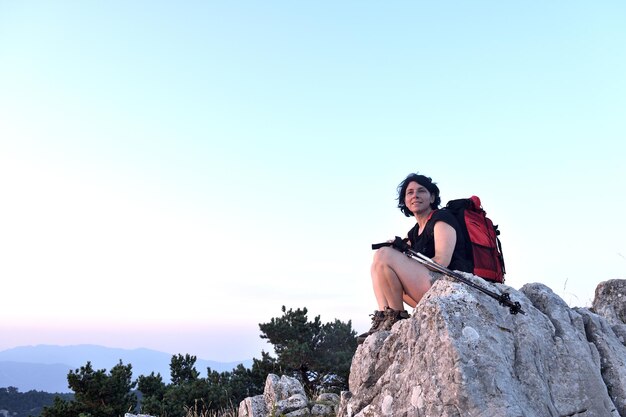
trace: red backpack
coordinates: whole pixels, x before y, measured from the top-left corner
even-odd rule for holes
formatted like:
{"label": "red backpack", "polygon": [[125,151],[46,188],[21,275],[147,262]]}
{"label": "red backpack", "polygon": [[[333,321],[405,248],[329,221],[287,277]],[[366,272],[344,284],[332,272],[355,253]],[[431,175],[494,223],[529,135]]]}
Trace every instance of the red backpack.
{"label": "red backpack", "polygon": [[504,282],[505,268],[501,245],[500,241],[498,237],[500,233],[497,226],[486,216],[486,212],[483,210],[480,199],[476,195],[466,199],[459,199],[449,201],[445,208],[455,215],[459,222],[465,236],[467,247],[467,253],[471,254],[471,258],[474,275],[479,276],[487,280],[502,283]]}

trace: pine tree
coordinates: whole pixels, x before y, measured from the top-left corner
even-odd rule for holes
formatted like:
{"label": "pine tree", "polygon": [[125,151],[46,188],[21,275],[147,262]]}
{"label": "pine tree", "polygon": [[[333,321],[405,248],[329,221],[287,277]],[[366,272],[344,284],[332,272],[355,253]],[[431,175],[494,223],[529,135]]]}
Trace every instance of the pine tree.
{"label": "pine tree", "polygon": [[130,364],[124,366],[121,361],[112,368],[108,375],[105,369],[95,371],[90,362],[79,369],[69,372],[68,377],[69,386],[75,393],[73,401],[66,401],[57,396],[53,405],[45,408],[42,413],[42,417],[63,417],[71,415],[78,415],[98,417],[117,417],[135,409],[137,402],[136,395],[131,391],[137,383],[132,381],[132,368]]}
{"label": "pine tree", "polygon": [[274,347],[277,357],[277,365],[300,380],[309,394],[321,389],[337,392],[347,388],[349,369],[352,357],[356,349],[356,333],[352,328],[351,321],[344,323],[338,320],[331,323],[321,324],[320,315],[309,321],[307,316],[308,312],[307,308],[292,310],[282,306],[283,317],[271,318],[269,323],[260,324],[261,338],[267,339]]}

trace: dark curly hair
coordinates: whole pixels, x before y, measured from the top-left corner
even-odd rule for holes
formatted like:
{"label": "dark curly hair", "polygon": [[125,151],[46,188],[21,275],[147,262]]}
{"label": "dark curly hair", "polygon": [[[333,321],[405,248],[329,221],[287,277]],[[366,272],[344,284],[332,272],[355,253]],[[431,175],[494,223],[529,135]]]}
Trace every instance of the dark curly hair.
{"label": "dark curly hair", "polygon": [[432,180],[432,178],[416,173],[411,173],[397,186],[398,196],[397,198],[398,202],[398,208],[408,217],[413,216],[413,213],[405,206],[405,196],[408,185],[412,182],[415,182],[424,187],[433,195],[435,196],[434,202],[430,205],[433,210],[438,209],[441,202],[440,196],[440,191],[436,184]]}

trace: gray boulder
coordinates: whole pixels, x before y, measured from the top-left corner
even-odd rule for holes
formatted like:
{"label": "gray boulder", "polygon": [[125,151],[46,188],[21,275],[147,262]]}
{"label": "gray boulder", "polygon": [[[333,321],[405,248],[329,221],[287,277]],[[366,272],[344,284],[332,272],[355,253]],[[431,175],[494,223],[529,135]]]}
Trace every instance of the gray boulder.
{"label": "gray boulder", "polygon": [[311,413],[307,406],[306,408],[299,409],[285,414],[275,414],[268,416],[271,417],[275,416],[294,417],[310,417]]}
{"label": "gray boulder", "polygon": [[526,314],[513,315],[492,298],[466,285],[445,279],[437,281],[416,308],[412,318],[398,322],[391,330],[375,333],[359,346],[353,358],[349,381],[350,393],[342,393],[338,415],[346,417],[387,416],[466,416],[533,417],[554,416],[603,417],[624,415],[622,398],[626,385],[625,357],[621,342],[605,320],[589,311],[577,311],[570,308],[546,286],[539,284],[526,285],[519,292],[502,284],[491,284],[465,273],[467,278],[495,292],[508,291],[514,301],[519,301]]}
{"label": "gray boulder", "polygon": [[548,366],[547,371],[551,381],[549,393],[556,410],[566,415],[571,414],[577,410],[587,410],[585,415],[618,415],[614,404],[610,398],[605,382],[602,378],[601,371],[601,357],[597,347],[592,340],[611,340],[611,344],[621,345],[613,333],[595,337],[588,336],[584,317],[577,311],[568,307],[566,303],[547,287],[541,284],[529,284],[522,287],[521,291],[526,294],[536,308],[552,323],[554,330],[552,338],[547,340],[544,345],[548,348],[549,355],[545,358]]}
{"label": "gray boulder", "polygon": [[314,416],[325,416],[336,415],[340,403],[340,399],[339,395],[332,393],[322,393],[317,398],[315,402],[311,408],[311,414]]}
{"label": "gray boulder", "polygon": [[247,397],[240,403],[238,411],[238,417],[263,417],[267,416],[268,412],[266,405],[265,400],[263,395],[258,395],[253,397]]}
{"label": "gray boulder", "polygon": [[612,329],[622,344],[626,346],[626,280],[619,280],[615,279],[599,283],[596,289],[595,296],[591,310],[603,317],[608,321]]}
{"label": "gray boulder", "polygon": [[327,404],[320,403],[318,404],[314,404],[312,408],[311,409],[311,415],[314,416],[325,416],[329,415],[334,414],[334,410],[332,406]]}
{"label": "gray boulder", "polygon": [[239,405],[238,417],[266,417],[270,416],[299,417],[319,416],[324,417],[335,417],[340,401],[338,394],[322,393],[313,401],[308,401],[304,388],[298,380],[292,377],[269,374],[266,379],[263,395],[245,398]]}
{"label": "gray boulder", "polygon": [[308,402],[304,388],[296,378],[290,377],[284,375],[280,377],[273,374],[269,374],[266,380],[264,391],[264,398],[267,410],[272,414],[277,416],[282,415],[287,415],[290,417],[296,417],[308,415],[309,411],[308,406]]}
{"label": "gray boulder", "polygon": [[264,397],[267,408],[270,410],[277,404],[282,401],[284,401],[298,394],[306,398],[306,393],[301,383],[297,379],[290,377],[284,375],[280,377],[273,374],[269,374],[266,379],[266,383],[264,389]]}
{"label": "gray boulder", "polygon": [[607,320],[612,325],[626,325],[626,280],[613,279],[601,283],[596,287],[594,300],[592,304],[592,310]]}
{"label": "gray boulder", "polygon": [[[274,410],[276,415],[289,414],[293,412],[305,409],[308,411],[308,401],[305,395],[301,393],[297,393],[283,400],[278,401],[275,403]],[[296,415],[302,415],[301,413]]]}
{"label": "gray boulder", "polygon": [[609,394],[621,416],[626,416],[626,348],[613,333],[611,327],[606,319],[595,314],[586,309],[576,309],[583,318],[587,337],[589,341],[598,352],[600,360],[599,364],[602,376]]}

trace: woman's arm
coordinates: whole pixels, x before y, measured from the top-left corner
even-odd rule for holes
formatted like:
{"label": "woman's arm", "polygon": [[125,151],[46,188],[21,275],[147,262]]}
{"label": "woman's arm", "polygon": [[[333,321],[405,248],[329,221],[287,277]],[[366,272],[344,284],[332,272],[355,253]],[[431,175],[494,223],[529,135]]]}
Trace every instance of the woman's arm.
{"label": "woman's arm", "polygon": [[442,221],[438,221],[434,226],[434,233],[435,255],[432,260],[447,268],[450,263],[456,243],[456,232],[454,228],[448,224]]}

